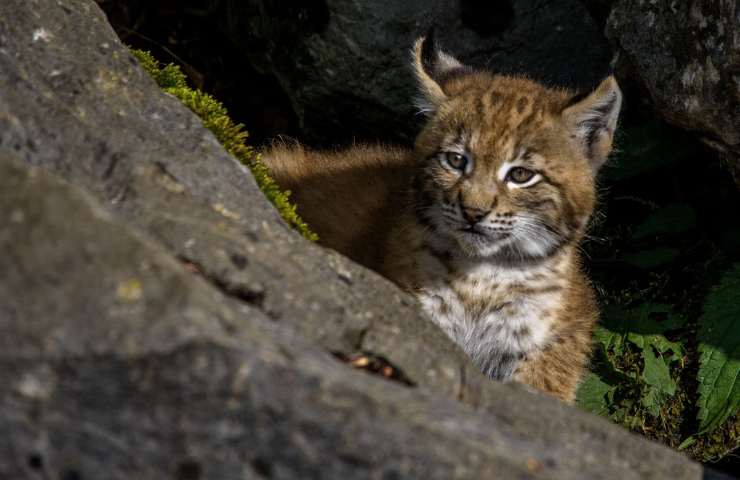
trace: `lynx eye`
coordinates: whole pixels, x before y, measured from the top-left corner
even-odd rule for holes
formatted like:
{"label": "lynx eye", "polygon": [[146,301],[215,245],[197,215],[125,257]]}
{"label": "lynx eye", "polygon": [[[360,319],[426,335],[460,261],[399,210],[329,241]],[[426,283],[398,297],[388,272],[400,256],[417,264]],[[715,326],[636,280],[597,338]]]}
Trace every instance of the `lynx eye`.
{"label": "lynx eye", "polygon": [[530,170],[523,167],[512,167],[507,174],[507,180],[512,182],[516,184],[525,184],[531,180],[535,177],[536,173]]}
{"label": "lynx eye", "polygon": [[457,170],[461,172],[465,172],[469,164],[469,160],[467,155],[463,153],[455,152],[442,152],[441,157],[442,163],[452,169]]}

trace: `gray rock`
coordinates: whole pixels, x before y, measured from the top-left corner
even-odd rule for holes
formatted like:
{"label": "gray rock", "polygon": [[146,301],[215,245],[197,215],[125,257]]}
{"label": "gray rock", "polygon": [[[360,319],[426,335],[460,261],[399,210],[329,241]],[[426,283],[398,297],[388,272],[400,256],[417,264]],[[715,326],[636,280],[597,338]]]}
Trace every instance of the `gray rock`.
{"label": "gray rock", "polygon": [[[0,257],[0,478],[476,478],[701,478],[703,468],[674,452],[626,432],[608,422],[539,395],[483,379],[448,339],[419,314],[414,302],[382,278],[304,240],[285,226],[257,189],[249,172],[223,151],[195,117],[172,98],[160,92],[117,39],[96,5],[89,0],[4,0],[0,8]],[[332,355],[359,351],[383,357],[414,386],[350,369]]]}
{"label": "gray rock", "polygon": [[289,326],[277,323],[259,309],[231,298],[200,277],[189,273],[162,244],[155,243],[110,214],[78,188],[2,153],[0,157],[0,211],[3,215],[0,297],[0,380],[4,386],[0,398],[0,478],[306,478],[412,478],[435,479],[468,478],[647,478],[700,479],[701,467],[659,445],[639,439],[606,422],[548,399],[499,384],[486,385],[496,395],[478,412],[454,400],[351,370],[310,344]]}
{"label": "gray rock", "polygon": [[414,136],[419,121],[412,104],[416,95],[414,78],[409,67],[409,51],[414,40],[435,24],[443,47],[472,65],[504,73],[522,73],[548,84],[580,88],[590,87],[606,75],[610,56],[607,42],[579,0],[546,1],[538,0],[507,1],[437,0],[397,1],[320,0],[296,3],[259,0],[221,0],[226,32],[260,70],[276,75],[291,100],[304,132],[311,138],[326,143],[327,139],[345,142],[353,137],[408,141]]}
{"label": "gray rock", "polygon": [[482,401],[475,391],[482,382],[464,355],[446,341],[446,337],[421,316],[412,300],[376,274],[358,267],[339,255],[304,241],[284,224],[275,210],[262,196],[247,169],[227,154],[193,114],[176,99],[163,94],[118,40],[97,7],[91,1],[39,1],[32,6],[24,0],[3,1],[0,12],[0,151],[11,152],[33,165],[44,166],[89,191],[111,211],[168,248],[176,258],[235,299],[258,307],[277,323],[294,323],[294,327],[332,352],[348,354],[366,350],[387,359],[415,383],[454,396],[462,394],[472,402]]}
{"label": "gray rock", "polygon": [[625,82],[637,81],[646,93],[657,112],[670,123],[695,132],[725,156],[734,171],[736,181],[740,186],[740,4],[735,0],[719,0],[707,2],[692,2],[665,0],[638,2],[631,0],[619,0],[615,2],[607,23],[607,34],[618,54],[616,63],[620,78]]}

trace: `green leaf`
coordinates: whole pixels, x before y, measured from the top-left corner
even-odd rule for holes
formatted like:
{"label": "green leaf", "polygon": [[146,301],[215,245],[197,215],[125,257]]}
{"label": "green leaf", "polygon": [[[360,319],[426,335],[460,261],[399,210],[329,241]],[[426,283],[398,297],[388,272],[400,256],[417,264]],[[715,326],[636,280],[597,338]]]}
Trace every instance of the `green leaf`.
{"label": "green leaf", "polygon": [[621,331],[613,331],[603,327],[597,327],[594,333],[594,341],[598,344],[606,351],[612,351],[617,354],[622,354],[623,339],[623,335]]}
{"label": "green leaf", "polygon": [[629,331],[632,320],[631,321],[632,313],[621,305],[616,304],[606,306],[603,310],[601,320],[601,336],[599,338],[597,330],[597,339],[601,338],[605,347],[609,348],[613,346],[618,346],[623,340],[624,335]]}
{"label": "green leaf", "polygon": [[643,269],[653,269],[670,263],[677,258],[680,253],[678,249],[667,247],[659,247],[654,249],[630,253],[622,255],[619,259],[636,267]]}
{"label": "green leaf", "polygon": [[585,410],[598,415],[605,415],[608,411],[609,395],[612,394],[616,387],[605,382],[595,373],[589,372],[584,378],[577,391],[576,402],[578,406]]}
{"label": "green leaf", "polygon": [[654,354],[652,347],[648,347],[641,351],[644,362],[643,379],[648,386],[641,400],[641,402],[653,416],[658,416],[660,412],[660,408],[667,397],[675,394],[677,386],[676,382],[671,378],[670,369],[666,361],[661,357]]}
{"label": "green leaf", "polygon": [[703,308],[703,313],[699,320],[699,330],[698,334],[700,358],[700,366],[698,374],[699,386],[698,414],[699,426],[699,433],[709,432],[715,429],[740,408],[740,264],[735,264],[722,278],[720,282],[709,294]]}
{"label": "green leaf", "polygon": [[660,354],[670,351],[681,356],[683,350],[680,343],[670,341],[666,338],[665,333],[682,327],[685,323],[685,318],[674,313],[669,305],[654,303],[643,303],[632,309],[625,309],[617,304],[605,308],[602,317],[602,326],[597,329],[595,335],[596,342],[600,344],[607,350],[611,349],[618,354],[622,352],[622,342],[626,340],[642,349],[652,345]]}
{"label": "green leaf", "polygon": [[675,361],[679,359],[683,356],[683,350],[682,345],[678,342],[674,342],[667,340],[665,336],[660,334],[648,335],[642,335],[631,333],[626,338],[642,350],[650,348],[655,348],[659,354],[673,353],[667,358],[671,361]]}
{"label": "green leaf", "polygon": [[677,448],[677,450],[681,451],[689,447],[695,443],[696,443],[696,438],[692,436],[688,436]]}
{"label": "green leaf", "polygon": [[673,361],[680,359],[683,355],[683,347],[681,343],[668,340],[664,333],[684,326],[685,318],[673,313],[669,305],[645,303],[631,311],[633,323],[626,339],[642,350],[652,347],[656,349],[659,354],[673,353],[669,360]]}
{"label": "green leaf", "polygon": [[[671,376],[670,364],[674,361],[681,359],[684,353],[684,349],[681,343],[669,340],[666,336],[667,332],[681,328],[685,322],[685,318],[674,313],[670,306],[663,304],[643,303],[634,308],[626,309],[618,305],[611,305],[604,309],[601,326],[596,330],[595,339],[608,358],[618,358],[626,352],[626,344],[630,343],[639,349],[643,362],[642,368],[629,369],[625,371],[618,370],[624,376],[639,379],[642,389],[642,394],[639,401],[648,412],[657,417],[666,399],[676,393],[677,383]],[[607,400],[613,396],[613,391],[607,391]],[[609,378],[601,374],[600,379]],[[592,404],[590,408],[598,408]]]}
{"label": "green leaf", "polygon": [[639,239],[661,235],[682,233],[691,229],[696,226],[696,212],[691,206],[684,204],[674,204],[660,208],[649,215],[635,230],[632,238]]}
{"label": "green leaf", "polygon": [[647,384],[658,389],[668,395],[674,395],[676,391],[677,385],[675,381],[671,378],[670,369],[666,360],[659,356],[656,356],[651,347],[647,348],[642,351],[642,355],[645,362],[643,377]]}

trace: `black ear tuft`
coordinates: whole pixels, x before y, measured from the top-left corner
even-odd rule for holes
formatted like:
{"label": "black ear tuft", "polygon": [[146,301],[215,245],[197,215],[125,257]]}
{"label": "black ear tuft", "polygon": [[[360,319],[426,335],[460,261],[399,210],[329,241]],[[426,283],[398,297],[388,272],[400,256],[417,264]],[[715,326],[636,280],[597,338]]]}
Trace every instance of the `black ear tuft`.
{"label": "black ear tuft", "polygon": [[423,40],[421,51],[421,63],[424,70],[430,74],[435,71],[439,50],[436,38],[436,26],[432,24]]}
{"label": "black ear tuft", "polygon": [[566,108],[577,104],[586,99],[591,93],[590,91],[583,91],[572,96],[568,101],[566,105]]}
{"label": "black ear tuft", "polygon": [[418,38],[412,50],[412,65],[419,84],[421,95],[417,102],[420,112],[427,114],[435,111],[438,105],[446,99],[447,95],[442,85],[454,75],[468,71],[460,62],[450,55],[440,50],[436,41],[435,30],[433,26],[425,37]]}

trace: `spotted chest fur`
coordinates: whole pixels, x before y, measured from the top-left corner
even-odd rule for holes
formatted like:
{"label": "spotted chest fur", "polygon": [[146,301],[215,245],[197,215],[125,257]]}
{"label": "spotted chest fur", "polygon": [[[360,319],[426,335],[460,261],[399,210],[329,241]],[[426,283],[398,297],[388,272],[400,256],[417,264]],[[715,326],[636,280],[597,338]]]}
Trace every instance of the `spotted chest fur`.
{"label": "spotted chest fur", "polygon": [[510,380],[519,363],[529,355],[544,349],[553,338],[553,328],[562,305],[564,259],[558,258],[530,268],[510,268],[443,255],[433,249],[421,249],[415,257],[420,286],[416,293],[423,307],[433,320],[468,353],[481,370],[491,377],[501,380]]}

